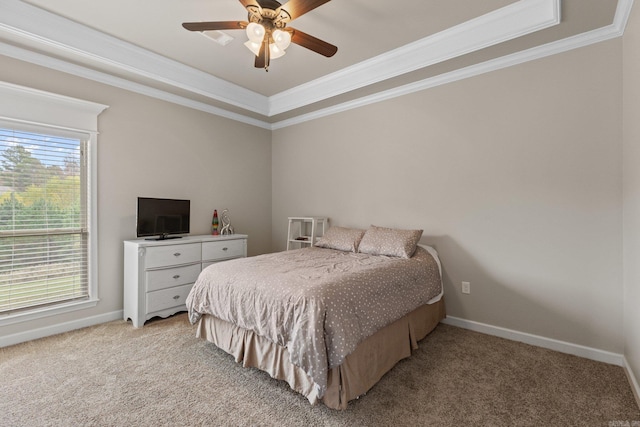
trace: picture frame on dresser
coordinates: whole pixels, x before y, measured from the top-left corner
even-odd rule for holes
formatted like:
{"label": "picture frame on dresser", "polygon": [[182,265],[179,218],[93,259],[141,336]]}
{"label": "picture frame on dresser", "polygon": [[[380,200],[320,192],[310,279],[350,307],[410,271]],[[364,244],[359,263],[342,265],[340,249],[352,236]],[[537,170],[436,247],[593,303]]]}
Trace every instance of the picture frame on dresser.
{"label": "picture frame on dresser", "polygon": [[154,317],[166,317],[182,311],[186,311],[185,301],[200,272],[211,264],[247,256],[247,235],[239,234],[213,236],[207,235],[185,236],[179,239],[152,240],[138,239],[124,241],[124,282],[123,317],[126,322],[130,318],[134,327],[142,327],[146,321]]}

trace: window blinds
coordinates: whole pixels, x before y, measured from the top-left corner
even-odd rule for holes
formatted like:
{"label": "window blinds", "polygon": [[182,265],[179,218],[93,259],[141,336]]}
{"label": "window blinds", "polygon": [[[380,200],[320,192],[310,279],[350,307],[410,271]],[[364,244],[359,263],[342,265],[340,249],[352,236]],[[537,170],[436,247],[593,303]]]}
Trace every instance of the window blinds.
{"label": "window blinds", "polygon": [[84,154],[88,137],[82,134],[55,129],[8,126],[0,121],[0,314],[56,303],[89,298],[88,270],[87,191],[87,167]]}

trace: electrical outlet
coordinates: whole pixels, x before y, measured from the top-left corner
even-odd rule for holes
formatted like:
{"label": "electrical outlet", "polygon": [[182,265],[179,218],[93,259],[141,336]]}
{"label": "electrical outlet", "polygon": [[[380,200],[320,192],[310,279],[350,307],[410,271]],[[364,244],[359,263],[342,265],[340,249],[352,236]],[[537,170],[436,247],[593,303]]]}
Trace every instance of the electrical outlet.
{"label": "electrical outlet", "polygon": [[470,282],[467,282],[463,281],[462,284],[462,293],[465,294],[470,294]]}

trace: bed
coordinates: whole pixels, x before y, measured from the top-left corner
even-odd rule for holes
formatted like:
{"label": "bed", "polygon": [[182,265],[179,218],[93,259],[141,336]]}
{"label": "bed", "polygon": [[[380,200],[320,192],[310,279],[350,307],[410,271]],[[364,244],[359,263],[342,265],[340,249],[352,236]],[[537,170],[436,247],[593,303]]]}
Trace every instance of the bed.
{"label": "bed", "polygon": [[292,389],[302,394],[313,404],[320,402],[333,409],[345,409],[349,401],[365,393],[400,360],[410,356],[418,341],[425,337],[445,315],[440,262],[434,248],[417,244],[422,234],[422,230],[399,230],[372,226],[366,230],[333,227],[312,247],[233,260],[212,265],[202,271],[187,299],[190,322],[196,325],[196,335],[211,342],[234,357],[237,362],[266,371],[273,377],[287,382]]}

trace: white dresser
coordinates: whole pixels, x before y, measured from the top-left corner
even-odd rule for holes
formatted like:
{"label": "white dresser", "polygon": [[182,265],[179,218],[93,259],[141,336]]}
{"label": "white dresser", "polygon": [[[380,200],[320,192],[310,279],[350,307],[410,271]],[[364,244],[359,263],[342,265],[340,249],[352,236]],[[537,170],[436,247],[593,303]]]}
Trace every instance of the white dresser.
{"label": "white dresser", "polygon": [[134,327],[141,327],[146,320],[156,316],[165,317],[186,309],[185,302],[188,294],[202,269],[216,262],[247,256],[247,236],[240,234],[219,236],[204,235],[198,236],[186,236],[178,239],[156,240],[137,239],[124,241],[124,320],[131,319]]}

